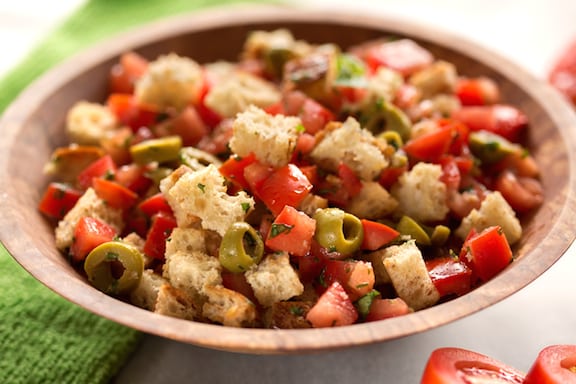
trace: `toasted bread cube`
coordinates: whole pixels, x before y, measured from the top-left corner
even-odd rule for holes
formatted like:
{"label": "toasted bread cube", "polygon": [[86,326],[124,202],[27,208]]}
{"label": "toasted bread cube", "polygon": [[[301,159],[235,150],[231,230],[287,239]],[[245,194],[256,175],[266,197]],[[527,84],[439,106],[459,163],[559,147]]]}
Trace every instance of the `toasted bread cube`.
{"label": "toasted bread cube", "polygon": [[473,209],[462,221],[459,227],[456,229],[455,234],[464,240],[473,227],[478,233],[491,226],[499,225],[504,233],[509,244],[514,244],[522,237],[522,228],[520,222],[515,213],[508,203],[497,190],[488,194],[482,202],[479,209]]}
{"label": "toasted bread cube", "polygon": [[138,102],[150,104],[163,108],[173,108],[181,110],[192,103],[197,102],[201,88],[203,84],[203,75],[201,66],[191,59],[179,56],[176,54],[172,53],[167,55],[163,55],[150,63],[146,72],[137,82],[135,86],[135,96]]}
{"label": "toasted bread cube", "polygon": [[413,240],[400,245],[387,247],[385,250],[388,254],[383,261],[384,265],[398,296],[406,302],[413,310],[417,310],[429,307],[435,304],[439,300],[440,295],[429,275],[423,258],[421,253]]}
{"label": "toasted bread cube", "polygon": [[347,211],[360,218],[369,219],[377,219],[388,215],[394,212],[398,205],[398,203],[382,185],[377,182],[363,182],[360,193],[352,198],[346,206],[346,211]]}
{"label": "toasted bread cube", "polygon": [[285,301],[283,302],[276,302],[266,311],[264,317],[265,327],[270,328],[288,329],[311,328],[312,326],[310,322],[306,319],[306,315],[314,304],[314,302],[306,301]]}
{"label": "toasted bread cube", "polygon": [[185,228],[175,227],[166,242],[165,256],[168,258],[173,254],[180,252],[187,253],[189,254],[196,251],[206,253],[205,231],[195,228]]}
{"label": "toasted bread cube", "polygon": [[242,190],[234,196],[228,195],[225,179],[214,165],[210,164],[206,168],[196,171],[185,171],[186,166],[182,166],[160,182],[160,188],[174,213],[179,227],[189,227],[194,225],[199,217],[204,229],[214,230],[222,236],[233,223],[244,220],[247,212],[254,207],[254,200]]}
{"label": "toasted bread cube", "polygon": [[298,127],[301,123],[300,119],[296,117],[288,117],[281,115],[271,115],[259,108],[252,106],[238,115],[234,121],[233,126],[233,135],[229,143],[230,149],[236,154],[242,157],[254,153],[259,162],[276,167],[280,167],[289,163],[296,145],[298,138]]}
{"label": "toasted bread cube", "polygon": [[252,288],[257,299],[261,305],[268,307],[277,302],[283,301],[302,294],[305,289],[299,279],[298,275],[290,264],[288,252],[269,254],[254,268],[245,273],[246,279]]}
{"label": "toasted bread cube", "polygon": [[75,104],[68,112],[66,118],[66,132],[71,142],[82,145],[99,145],[101,140],[106,137],[107,133],[116,129],[118,125],[116,117],[112,113],[106,106],[96,103],[81,101]]}
{"label": "toasted bread cube", "polygon": [[167,281],[161,276],[155,273],[150,268],[143,271],[141,279],[138,285],[130,294],[130,302],[135,305],[142,308],[153,311],[156,305],[160,289]]}
{"label": "toasted bread cube", "polygon": [[439,94],[445,93],[450,94],[454,91],[458,77],[457,71],[455,65],[445,61],[440,60],[435,62],[431,65],[415,73],[410,77],[409,82],[419,90],[423,98],[427,99]]}
{"label": "toasted bread cube", "polygon": [[207,296],[207,301],[203,304],[202,313],[204,317],[214,322],[222,324],[226,326],[239,327],[253,327],[256,325],[257,315],[255,305],[248,298],[237,292],[219,285],[214,286],[207,286],[205,292]]}
{"label": "toasted bread cube", "polygon": [[208,107],[224,118],[232,118],[244,111],[251,105],[262,108],[278,103],[281,98],[281,94],[275,85],[261,78],[246,72],[237,72],[232,76],[225,77],[221,82],[215,84],[210,90],[206,96],[205,103]]}
{"label": "toasted bread cube", "polygon": [[202,297],[206,286],[215,285],[219,285],[222,283],[221,272],[222,268],[220,262],[216,257],[210,256],[202,252],[196,251],[190,253],[178,251],[169,255],[166,259],[163,269],[163,275],[173,286],[186,292],[195,299]]}
{"label": "toasted bread cube", "polygon": [[328,170],[335,172],[339,164],[343,162],[352,169],[361,180],[367,181],[371,181],[378,177],[382,171],[388,164],[388,160],[382,151],[382,146],[386,143],[379,142],[369,131],[362,129],[358,121],[350,116],[344,123],[335,125],[323,135],[310,154],[314,160]]}
{"label": "toasted bread cube", "polygon": [[98,197],[93,189],[89,188],[80,198],[72,209],[59,222],[55,232],[56,247],[60,250],[64,250],[72,245],[75,227],[80,219],[84,217],[90,217],[98,219],[110,225],[119,233],[124,225],[122,210],[111,207]]}
{"label": "toasted bread cube", "polygon": [[399,203],[398,210],[401,214],[409,216],[419,222],[423,222],[438,221],[444,219],[449,211],[447,204],[447,190],[446,186],[440,179],[442,172],[440,165],[428,163],[417,163],[410,171],[403,174],[392,188],[391,193]]}
{"label": "toasted bread cube", "polygon": [[195,320],[199,318],[199,312],[195,302],[191,296],[190,296],[184,291],[173,287],[169,284],[165,283],[160,288],[158,294],[156,303],[153,311],[160,314],[187,320]]}

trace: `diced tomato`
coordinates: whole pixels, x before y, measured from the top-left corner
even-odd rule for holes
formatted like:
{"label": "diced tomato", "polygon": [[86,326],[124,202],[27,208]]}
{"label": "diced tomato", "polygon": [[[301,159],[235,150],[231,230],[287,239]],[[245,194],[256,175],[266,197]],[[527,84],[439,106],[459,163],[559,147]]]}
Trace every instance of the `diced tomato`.
{"label": "diced tomato", "polygon": [[411,313],[412,309],[407,305],[405,301],[398,297],[398,298],[389,299],[375,298],[372,302],[369,312],[365,319],[366,322],[382,320],[393,317],[405,315]]}
{"label": "diced tomato", "polygon": [[[319,277],[322,271],[325,266],[325,259],[316,254],[312,253],[309,253],[305,255],[297,258],[298,268],[298,273],[300,280],[304,283],[308,283],[313,281]],[[315,242],[313,240],[313,247]]]}
{"label": "diced tomato", "polygon": [[244,179],[251,191],[255,192],[259,190],[264,182],[273,172],[272,168],[261,163],[257,161],[253,161],[244,168]]}
{"label": "diced tomato", "polygon": [[471,131],[486,130],[497,134],[513,142],[518,142],[521,131],[527,126],[528,122],[527,116],[517,108],[509,105],[499,104],[484,106],[465,106],[455,111],[452,115],[453,119],[460,121],[468,126]]}
{"label": "diced tomato", "polygon": [[441,127],[450,127],[452,130],[452,137],[449,148],[448,152],[455,156],[462,157],[471,157],[468,145],[469,135],[469,127],[457,120],[449,118],[441,118],[436,121],[437,125]]}
{"label": "diced tomato", "polygon": [[391,166],[384,168],[378,180],[379,182],[384,188],[389,189],[397,182],[400,176],[408,170],[408,162],[406,162],[400,166]]}
{"label": "diced tomato", "polygon": [[162,137],[176,135],[181,137],[183,146],[196,146],[200,141],[204,137],[208,134],[210,130],[197,111],[193,106],[187,106],[177,115],[156,126],[153,131],[157,137]]}
{"label": "diced tomato", "polygon": [[196,104],[196,108],[199,115],[203,121],[208,127],[213,128],[217,126],[222,120],[221,116],[206,105],[205,99],[210,90],[212,86],[210,79],[205,74],[203,83],[199,93],[198,103]]}
{"label": "diced tomato", "polygon": [[498,86],[495,81],[487,77],[468,78],[462,77],[456,83],[456,87],[455,92],[461,103],[466,106],[473,105],[488,105],[497,103],[499,101],[500,97]]}
{"label": "diced tomato", "polygon": [[433,62],[434,58],[430,52],[410,39],[400,39],[402,40],[389,41],[378,44],[374,44],[366,50],[364,58],[369,66],[373,71],[382,66],[390,68],[399,72],[404,76],[408,76],[428,66]]}
{"label": "diced tomato", "polygon": [[497,178],[494,185],[494,189],[500,192],[504,198],[514,210],[520,213],[527,212],[541,205],[544,200],[544,191],[542,185],[539,180],[529,177],[518,177],[510,171],[503,171]]}
{"label": "diced tomato", "polygon": [[103,243],[113,240],[117,234],[116,230],[108,224],[96,218],[88,217],[82,217],[75,226],[72,244],[70,248],[70,253],[73,260],[77,262],[83,261],[86,257],[94,248]]}
{"label": "diced tomato", "polygon": [[404,145],[403,150],[412,157],[419,160],[429,162],[436,162],[443,154],[447,153],[451,145],[454,134],[453,128],[450,126],[441,126],[436,129],[410,140]]}
{"label": "diced tomato", "polygon": [[318,173],[318,169],[317,165],[310,165],[306,166],[299,166],[299,167],[302,172],[313,185],[317,183],[319,179]]}
{"label": "diced tomato", "polygon": [[342,186],[346,191],[349,198],[352,198],[356,196],[361,192],[362,188],[362,183],[356,174],[349,166],[342,162],[338,166],[337,173],[338,171],[338,175],[342,181]]}
{"label": "diced tomato", "polygon": [[309,252],[317,223],[314,219],[290,206],[286,205],[278,215],[272,224],[269,232],[266,238],[266,246],[275,251],[285,251],[295,256],[304,256]]}
{"label": "diced tomato", "polygon": [[220,166],[219,170],[222,175],[228,180],[233,183],[237,185],[241,188],[245,190],[249,189],[249,185],[245,178],[244,174],[245,168],[257,160],[253,152],[248,155],[243,157],[235,156],[231,156]]}
{"label": "diced tomato", "polygon": [[169,117],[153,105],[138,103],[133,95],[127,94],[114,93],[109,95],[106,104],[110,110],[116,117],[120,123],[131,128],[135,132],[141,127],[152,127]]}
{"label": "diced tomato", "polygon": [[513,259],[513,255],[506,237],[499,226],[492,226],[476,234],[471,235],[463,244],[462,251],[459,258],[470,267],[475,275],[482,281],[488,281],[499,273],[511,263]]}
{"label": "diced tomato", "polygon": [[92,185],[96,193],[105,203],[111,207],[119,209],[126,210],[132,207],[136,203],[138,196],[136,193],[116,182],[100,178],[94,178]]}
{"label": "diced tomato", "polygon": [[114,176],[114,180],[123,186],[140,195],[146,192],[152,186],[153,182],[151,179],[146,176],[147,168],[143,166],[133,163],[131,164],[123,165],[116,170]]}
{"label": "diced tomato", "polygon": [[445,155],[440,158],[439,162],[442,168],[442,174],[440,179],[447,187],[448,191],[458,191],[460,187],[461,177],[460,170],[453,156]]}
{"label": "diced tomato", "polygon": [[258,303],[253,290],[249,283],[247,281],[244,273],[233,273],[223,269],[221,276],[222,276],[222,285],[226,288],[233,290],[245,296],[254,303]]}
{"label": "diced tomato", "polygon": [[576,383],[576,345],[550,345],[540,351],[538,356],[525,377],[523,384],[565,384]]}
{"label": "diced tomato", "polygon": [[110,89],[112,93],[133,93],[136,81],[147,71],[149,61],[137,53],[133,52],[125,52],[120,58],[119,62],[112,67],[110,74]]}
{"label": "diced tomato", "polygon": [[149,230],[146,239],[143,249],[144,253],[148,256],[155,259],[164,260],[164,256],[166,247],[166,242],[172,231],[177,225],[176,219],[171,215],[164,212],[160,212],[152,217],[152,222]]}
{"label": "diced tomato", "polygon": [[561,52],[549,73],[548,79],[551,85],[561,92],[572,104],[576,105],[576,39],[568,44]]}
{"label": "diced tomato", "polygon": [[470,291],[472,287],[472,270],[464,263],[457,258],[447,256],[445,257],[439,257],[428,260],[426,260],[426,266],[431,279],[441,296],[454,295],[460,296]]}
{"label": "diced tomato", "polygon": [[141,238],[145,239],[149,228],[149,218],[142,213],[137,211],[131,213],[125,218],[126,223],[123,229],[122,234],[122,238],[132,233],[138,234]]}
{"label": "diced tomato", "polygon": [[406,110],[410,108],[415,106],[420,100],[420,91],[414,86],[407,83],[403,83],[397,90],[394,96],[394,104],[403,110]]}
{"label": "diced tomato", "polygon": [[343,326],[355,323],[358,318],[358,313],[348,295],[340,283],[334,281],[320,297],[315,304],[306,315],[306,319],[316,328],[325,327]]}
{"label": "diced tomato", "polygon": [[313,150],[316,142],[316,138],[312,135],[307,133],[303,133],[298,136],[297,142],[292,156],[291,162],[300,165],[305,163],[305,159],[308,154]]}
{"label": "diced tomato", "polygon": [[307,98],[303,103],[301,111],[299,115],[306,132],[312,135],[323,129],[328,122],[336,120],[333,113],[322,105],[311,98]]}
{"label": "diced tomato", "polygon": [[56,219],[62,219],[76,203],[82,195],[82,192],[75,189],[65,184],[55,182],[51,182],[47,187],[39,203],[39,210],[46,215]]}
{"label": "diced tomato", "polygon": [[228,144],[233,134],[233,119],[225,119],[219,124],[218,124],[210,134],[206,136],[198,143],[197,148],[212,154],[216,155],[220,155],[227,154],[229,150]]}
{"label": "diced tomato", "polygon": [[84,170],[79,173],[78,178],[78,183],[81,188],[86,189],[90,187],[94,178],[100,178],[109,176],[112,177],[116,171],[117,167],[110,155],[104,155],[99,159],[87,166]]}
{"label": "diced tomato", "polygon": [[255,193],[261,199],[274,215],[278,215],[283,208],[287,205],[294,207],[298,207],[301,202],[309,193],[313,186],[301,170],[295,164],[289,164],[274,170],[270,176],[262,182],[260,186],[256,188]]}
{"label": "diced tomato", "polygon": [[161,192],[153,195],[140,202],[138,206],[141,212],[142,212],[149,217],[151,217],[161,212],[172,214],[172,210],[170,206],[164,196]]}
{"label": "diced tomato", "polygon": [[329,285],[336,281],[339,282],[346,291],[352,301],[354,301],[372,291],[375,281],[374,271],[372,267],[371,263],[363,261],[335,260],[327,260],[324,275],[325,283]]}
{"label": "diced tomato", "polygon": [[277,102],[277,103],[267,106],[264,110],[266,113],[272,115],[285,114],[282,102]]}
{"label": "diced tomato", "polygon": [[399,232],[392,228],[384,224],[377,222],[369,220],[361,219],[364,234],[361,248],[365,250],[376,250],[389,243],[395,239],[399,236]]}
{"label": "diced tomato", "polygon": [[437,349],[432,352],[426,364],[420,383],[425,384],[471,383],[481,383],[522,384],[524,379],[524,374],[516,369],[488,356],[464,349],[447,347]]}

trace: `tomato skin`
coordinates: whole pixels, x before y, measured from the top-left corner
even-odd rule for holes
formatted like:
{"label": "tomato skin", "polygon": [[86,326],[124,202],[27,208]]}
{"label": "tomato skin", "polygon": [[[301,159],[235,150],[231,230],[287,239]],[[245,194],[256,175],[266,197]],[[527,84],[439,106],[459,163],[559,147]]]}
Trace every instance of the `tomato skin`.
{"label": "tomato skin", "polygon": [[212,84],[205,72],[204,74],[204,80],[201,88],[199,92],[199,99],[196,108],[199,115],[203,121],[208,127],[213,128],[217,126],[222,120],[221,116],[206,105],[205,99],[211,88]]}
{"label": "tomato skin", "polygon": [[478,233],[470,235],[464,242],[460,256],[460,260],[469,265],[475,275],[482,281],[488,281],[499,273],[511,263],[513,259],[512,251],[504,234],[500,226],[492,226]]}
{"label": "tomato skin", "polygon": [[112,67],[109,75],[110,91],[113,93],[133,93],[135,83],[147,70],[149,61],[142,56],[134,52],[125,52],[120,58],[119,62]]}
{"label": "tomato skin", "polygon": [[563,94],[572,104],[576,105],[576,40],[573,40],[568,44],[560,54],[550,72],[548,78],[549,83]]}
{"label": "tomato skin", "polygon": [[265,245],[269,248],[275,251],[285,251],[295,256],[304,256],[309,252],[316,227],[316,221],[304,213],[299,211],[287,204],[278,215],[272,224],[265,241]]}
{"label": "tomato skin", "polygon": [[444,126],[441,126],[431,132],[422,135],[408,141],[403,148],[406,153],[412,157],[419,160],[429,162],[437,162],[440,157],[444,154],[447,153],[451,145],[454,134],[452,127],[448,125]]}
{"label": "tomato skin", "polygon": [[278,215],[286,204],[296,208],[309,193],[313,186],[301,170],[295,164],[289,164],[272,171],[269,177],[262,181],[261,185],[255,189],[255,193],[265,204],[274,215]]}
{"label": "tomato skin", "polygon": [[56,219],[62,219],[70,209],[72,209],[82,195],[82,192],[72,188],[65,184],[52,182],[47,187],[39,203],[39,209],[43,214]]}
{"label": "tomato skin", "polygon": [[142,127],[153,127],[168,116],[157,109],[155,106],[147,104],[139,104],[133,95],[129,94],[114,93],[109,95],[106,104],[110,110],[116,117],[120,123],[129,127],[135,132]]}
{"label": "tomato skin", "polygon": [[[304,283],[308,283],[313,281],[319,277],[321,273],[325,266],[325,260],[317,254],[309,253],[301,257],[298,257],[297,261],[298,265],[298,273],[300,280]],[[312,245],[313,247],[315,242],[314,241]]]}
{"label": "tomato skin", "polygon": [[116,169],[114,176],[114,180],[123,186],[140,195],[145,193],[152,185],[153,181],[146,176],[146,167],[133,163],[127,164]]}
{"label": "tomato skin", "polygon": [[245,190],[251,188],[244,175],[245,168],[257,160],[253,152],[248,155],[243,157],[233,156],[229,157],[219,168],[220,173],[228,180],[234,184]]}
{"label": "tomato skin", "polygon": [[399,236],[399,232],[392,228],[384,224],[377,222],[365,219],[361,219],[364,235],[362,244],[361,248],[365,250],[376,250],[387,244]]}
{"label": "tomato skin", "polygon": [[114,174],[117,168],[115,163],[110,155],[105,155],[100,158],[89,165],[83,170],[79,173],[78,178],[78,184],[82,189],[86,189],[92,186],[92,182],[93,178],[99,178]]}
{"label": "tomato skin", "polygon": [[379,67],[384,66],[400,72],[404,76],[408,76],[430,65],[434,59],[430,52],[414,42],[407,39],[402,39],[373,45],[367,48],[363,55],[365,60],[370,68],[374,71]]}
{"label": "tomato skin", "polygon": [[307,97],[303,104],[299,115],[306,132],[313,135],[323,129],[328,122],[335,120],[335,117],[333,113],[315,100]]}
{"label": "tomato skin", "polygon": [[115,182],[101,178],[93,178],[93,187],[97,195],[110,206],[118,209],[127,210],[135,204],[138,198],[137,194],[131,190]]}
{"label": "tomato skin", "polygon": [[258,303],[252,288],[246,279],[245,274],[241,273],[233,273],[228,271],[224,269],[221,274],[222,278],[222,285],[227,288],[235,291],[240,293],[246,297],[254,303]]}
{"label": "tomato skin", "polygon": [[472,271],[464,262],[452,257],[447,256],[431,259],[426,261],[426,266],[431,279],[441,296],[454,295],[460,296],[469,292],[472,288]]}
{"label": "tomato skin", "polygon": [[372,321],[377,321],[387,319],[393,317],[400,316],[412,313],[412,311],[408,305],[400,298],[387,299],[379,298],[375,298],[370,307],[370,311],[366,317],[365,321],[369,322]]}
{"label": "tomato skin", "polygon": [[164,196],[161,192],[158,193],[147,198],[139,203],[138,207],[143,213],[149,217],[151,217],[158,213],[163,212],[168,214],[172,214],[172,210],[170,206]]}
{"label": "tomato skin", "polygon": [[420,384],[463,384],[475,382],[486,382],[518,384],[523,384],[524,374],[516,369],[486,355],[460,348],[448,347],[435,349],[430,355],[421,378]]}
{"label": "tomato skin", "polygon": [[75,262],[82,262],[86,257],[94,248],[103,243],[113,240],[117,234],[115,229],[108,224],[98,219],[90,217],[82,217],[75,226],[73,240],[70,250],[70,255]]}
{"label": "tomato skin", "polygon": [[177,225],[176,219],[171,215],[164,212],[160,212],[152,217],[152,223],[148,231],[143,249],[144,253],[149,257],[160,260],[164,260],[165,255],[164,255],[166,247],[166,240],[170,235],[172,231]]}
{"label": "tomato skin", "polygon": [[576,383],[576,345],[551,345],[541,350],[538,356],[525,377],[523,384],[565,384]]}
{"label": "tomato skin", "polygon": [[306,319],[316,328],[325,327],[343,326],[355,323],[358,318],[358,313],[348,295],[340,283],[336,281],[329,286],[327,290],[323,293],[315,304],[306,315]]}
{"label": "tomato skin", "polygon": [[354,301],[372,291],[375,281],[374,272],[372,266],[369,262],[361,261],[335,260],[327,260],[325,263],[324,277],[326,284],[330,285],[334,282],[340,283],[349,296],[350,300]]}
{"label": "tomato skin", "polygon": [[162,137],[176,135],[181,137],[183,146],[196,146],[210,131],[208,127],[201,117],[197,110],[192,106],[187,106],[179,114],[163,123],[158,125],[154,128],[154,132],[157,137]]}
{"label": "tomato skin", "polygon": [[515,107],[503,104],[496,104],[485,106],[465,106],[456,111],[452,114],[452,118],[461,122],[468,126],[471,131],[486,130],[497,134],[513,142],[517,142],[521,131],[527,126],[528,120],[525,114]]}
{"label": "tomato skin", "polygon": [[378,181],[384,188],[389,189],[397,182],[400,176],[408,170],[408,162],[407,162],[401,166],[394,167],[390,166],[384,169],[379,177]]}
{"label": "tomato skin", "polygon": [[486,77],[479,77],[475,78],[461,78],[457,80],[455,92],[462,105],[468,106],[471,105],[487,105],[494,104],[499,101],[500,96],[498,87],[494,80]]}

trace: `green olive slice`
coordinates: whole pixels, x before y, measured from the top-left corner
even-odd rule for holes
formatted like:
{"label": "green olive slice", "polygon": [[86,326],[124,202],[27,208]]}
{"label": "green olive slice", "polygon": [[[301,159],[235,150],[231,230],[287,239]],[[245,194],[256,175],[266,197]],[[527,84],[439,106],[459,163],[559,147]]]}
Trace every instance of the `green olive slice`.
{"label": "green olive slice", "polygon": [[110,241],[99,245],[90,252],[87,257],[84,264],[84,269],[90,283],[98,289],[108,294],[119,295],[125,294],[136,288],[140,281],[144,267],[144,259],[141,253],[132,245],[118,241]]}
{"label": "green olive slice", "polygon": [[431,241],[430,237],[424,228],[424,227],[417,223],[415,220],[408,216],[403,216],[398,223],[396,229],[402,234],[400,235],[409,236],[416,241],[417,244],[424,245],[431,245]]}
{"label": "green olive slice", "polygon": [[222,266],[232,273],[240,273],[244,272],[254,265],[259,263],[263,256],[264,252],[264,243],[259,233],[251,226],[245,222],[236,222],[230,227],[224,235],[219,250],[219,260]]}
{"label": "green olive slice", "polygon": [[523,149],[519,145],[511,142],[499,135],[485,130],[475,131],[470,133],[469,138],[469,146],[472,153],[485,164],[491,164],[499,161],[508,155],[519,152]]}
{"label": "green olive slice", "polygon": [[359,249],[362,243],[364,234],[361,220],[355,216],[338,208],[328,208],[319,210],[313,215],[316,222],[316,230],[314,236],[315,240],[323,247],[328,249],[331,252],[337,252],[346,255],[352,254]]}
{"label": "green olive slice", "polygon": [[141,164],[147,164],[153,162],[163,163],[170,161],[178,160],[180,156],[180,151],[182,147],[182,140],[180,136],[167,136],[161,138],[146,140],[130,147],[130,153],[134,162]]}

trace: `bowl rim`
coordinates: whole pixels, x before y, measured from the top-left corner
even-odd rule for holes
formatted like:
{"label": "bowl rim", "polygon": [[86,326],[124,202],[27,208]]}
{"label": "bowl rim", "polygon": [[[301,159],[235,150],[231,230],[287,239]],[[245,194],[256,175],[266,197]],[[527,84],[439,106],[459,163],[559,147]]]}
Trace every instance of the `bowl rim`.
{"label": "bowl rim", "polygon": [[[54,89],[80,75],[83,70],[120,54],[128,47],[137,47],[181,34],[224,25],[294,22],[312,23],[320,21],[336,24],[366,27],[394,33],[437,44],[475,59],[482,57],[483,63],[499,71],[519,85],[547,110],[555,109],[554,120],[568,148],[569,177],[564,206],[548,237],[531,252],[542,252],[553,242],[560,253],[543,259],[540,272],[549,268],[557,261],[573,242],[575,234],[554,233],[560,222],[567,222],[576,212],[576,171],[575,167],[576,135],[575,115],[568,103],[551,87],[506,57],[491,51],[479,44],[446,31],[404,18],[364,12],[337,11],[333,9],[279,6],[237,6],[235,10],[235,19],[230,20],[230,7],[220,7],[186,13],[142,25],[113,37],[114,45],[108,39],[84,49],[48,71],[23,91],[5,111],[0,120],[0,132],[7,136],[2,140],[8,145],[15,140],[16,127],[9,122],[19,119],[26,109],[39,107]],[[69,281],[64,291],[59,285],[64,275],[57,265],[42,265],[53,272],[49,276],[44,273],[42,283],[66,299],[100,316],[143,332],[214,349],[248,353],[300,353],[363,345],[390,340],[426,331],[473,314],[508,297],[533,281],[540,274],[525,268],[519,278],[519,270],[512,269],[484,284],[500,294],[498,298],[481,297],[475,291],[451,301],[407,315],[378,322],[358,324],[345,327],[313,329],[251,329],[226,327],[183,320],[160,315],[117,300],[100,292],[80,280]],[[15,250],[17,242],[0,232],[0,239],[12,257],[34,276],[38,278],[38,266],[32,264],[43,251],[37,249]],[[0,180],[6,178],[7,150],[0,154]],[[8,204],[6,188],[0,184],[0,204]],[[0,217],[0,229],[12,225],[9,217]],[[505,279],[516,277],[521,286],[509,287]],[[428,319],[441,319],[431,323]],[[442,316],[445,311],[451,316]]]}

